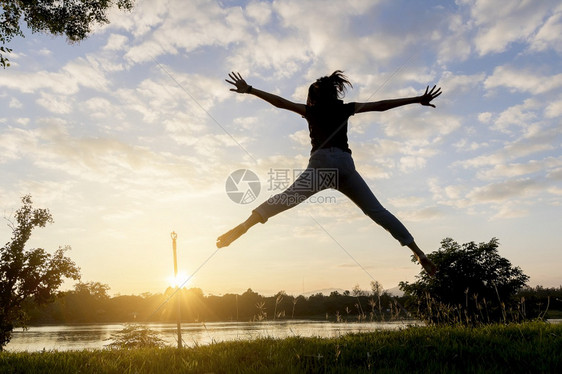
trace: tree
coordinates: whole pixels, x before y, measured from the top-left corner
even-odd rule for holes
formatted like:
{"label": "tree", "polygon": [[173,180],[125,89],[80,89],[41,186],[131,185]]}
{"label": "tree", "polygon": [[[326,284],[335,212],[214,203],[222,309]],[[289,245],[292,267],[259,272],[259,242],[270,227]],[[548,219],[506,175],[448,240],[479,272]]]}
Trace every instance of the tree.
{"label": "tree", "polygon": [[166,346],[165,340],[161,339],[158,333],[143,325],[130,324],[125,326],[125,328],[118,332],[112,334],[109,340],[113,341],[107,345],[109,348],[120,349],[157,348],[162,348]]}
{"label": "tree", "polygon": [[56,36],[65,35],[70,43],[81,41],[91,33],[93,25],[108,23],[107,11],[115,6],[124,10],[132,10],[134,0],[35,0],[31,1],[23,0],[1,0],[0,4],[2,11],[0,18],[0,65],[4,67],[9,66],[8,59],[3,54],[12,52],[12,49],[4,46],[16,36],[25,37],[20,27],[22,18],[32,32],[45,32]]}
{"label": "tree", "polygon": [[11,221],[9,225],[12,230],[12,239],[0,251],[0,350],[9,342],[13,328],[25,324],[26,317],[23,307],[25,302],[31,301],[39,305],[52,302],[57,291],[65,278],[80,279],[79,269],[70,258],[66,257],[65,253],[70,247],[61,247],[52,254],[47,253],[44,249],[38,248],[25,251],[25,246],[34,228],[41,227],[53,222],[50,212],[46,209],[33,209],[31,196],[27,195],[22,198],[23,206],[15,212],[15,223]]}
{"label": "tree", "polygon": [[65,296],[66,312],[65,317],[67,321],[76,323],[99,322],[105,321],[106,307],[109,300],[109,296],[107,292],[110,288],[108,285],[97,282],[89,282],[85,283],[79,282],[74,285],[74,291],[66,292]]}
{"label": "tree", "polygon": [[493,237],[488,243],[475,244],[471,242],[460,245],[451,238],[447,238],[442,241],[440,250],[427,255],[437,266],[439,270],[437,275],[433,278],[423,272],[418,275],[418,280],[411,284],[407,282],[400,282],[400,289],[405,292],[405,296],[413,298],[418,305],[418,310],[421,318],[433,323],[457,323],[474,324],[498,321],[506,321],[508,312],[517,313],[514,295],[525,285],[529,278],[519,267],[513,267],[509,261],[498,254],[499,240]]}

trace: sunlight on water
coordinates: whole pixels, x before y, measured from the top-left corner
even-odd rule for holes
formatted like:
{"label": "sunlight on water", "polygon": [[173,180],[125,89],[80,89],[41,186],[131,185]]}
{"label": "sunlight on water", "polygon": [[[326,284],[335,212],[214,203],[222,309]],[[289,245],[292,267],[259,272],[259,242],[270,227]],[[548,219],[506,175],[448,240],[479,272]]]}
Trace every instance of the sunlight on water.
{"label": "sunlight on water", "polygon": [[[296,336],[305,337],[336,337],[350,333],[363,332],[369,332],[386,329],[399,329],[422,324],[416,321],[377,322],[367,323],[334,323],[319,321],[303,321],[234,322],[188,323],[182,324],[182,334],[184,346],[190,346],[210,344],[214,342],[245,340],[268,337],[281,338]],[[111,342],[109,339],[112,334],[123,329],[125,325],[119,324],[88,324],[84,325],[47,326],[30,327],[27,331],[15,330],[11,341],[5,348],[9,351],[73,350],[92,349],[100,349]],[[177,342],[177,332],[175,324],[152,323],[146,325],[151,329],[158,332],[162,338],[171,346],[175,346]]]}

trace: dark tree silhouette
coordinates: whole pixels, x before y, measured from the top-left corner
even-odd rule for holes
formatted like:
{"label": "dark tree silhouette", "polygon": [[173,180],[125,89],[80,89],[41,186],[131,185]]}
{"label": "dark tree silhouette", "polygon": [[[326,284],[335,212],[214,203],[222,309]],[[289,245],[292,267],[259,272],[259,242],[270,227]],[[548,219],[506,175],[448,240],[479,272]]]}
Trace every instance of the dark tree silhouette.
{"label": "dark tree silhouette", "polygon": [[422,272],[415,283],[400,282],[400,289],[405,292],[405,296],[411,296],[418,305],[420,317],[434,323],[465,323],[469,324],[505,321],[509,312],[517,312],[517,304],[513,302],[515,294],[525,285],[529,278],[519,267],[513,267],[509,261],[498,254],[499,240],[493,237],[488,243],[475,244],[471,242],[460,245],[451,238],[447,238],[442,241],[440,250],[427,256],[437,265],[439,270],[437,276],[433,278]]}
{"label": "dark tree silhouette", "polygon": [[79,269],[70,258],[66,257],[65,253],[70,247],[59,248],[52,255],[40,248],[26,250],[25,246],[34,228],[41,227],[53,222],[50,212],[46,209],[33,209],[31,196],[27,195],[22,198],[23,206],[15,212],[15,222],[9,222],[13,233],[10,242],[0,249],[0,351],[9,341],[14,327],[25,325],[26,317],[24,310],[24,303],[31,302],[41,305],[53,301],[56,292],[63,282],[63,278],[80,279]]}
{"label": "dark tree silhouette", "polygon": [[31,32],[43,32],[58,36],[65,35],[70,43],[83,40],[90,34],[93,25],[108,23],[107,11],[116,5],[120,9],[131,10],[135,0],[66,0],[62,1],[56,0],[2,0],[0,4],[2,12],[0,16],[0,65],[4,67],[9,66],[8,60],[3,53],[9,53],[13,50],[5,46],[16,36],[24,36],[20,26],[24,20]]}

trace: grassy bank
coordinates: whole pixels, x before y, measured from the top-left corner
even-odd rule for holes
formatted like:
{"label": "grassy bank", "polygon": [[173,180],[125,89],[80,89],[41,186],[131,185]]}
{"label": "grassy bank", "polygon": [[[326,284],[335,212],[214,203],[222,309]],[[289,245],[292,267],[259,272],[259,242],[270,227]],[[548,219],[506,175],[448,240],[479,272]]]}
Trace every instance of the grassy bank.
{"label": "grassy bank", "polygon": [[355,334],[329,339],[292,337],[287,339],[262,339],[221,343],[179,350],[174,348],[154,349],[24,353],[0,352],[0,372],[13,373],[171,373],[176,372],[213,373],[268,373],[335,372],[339,373],[384,372],[392,373],[417,372],[492,372],[496,373],[543,372],[549,373],[562,372],[562,324],[528,323],[520,325],[498,325],[475,328],[453,327],[417,327],[396,331],[382,331],[373,333]]}

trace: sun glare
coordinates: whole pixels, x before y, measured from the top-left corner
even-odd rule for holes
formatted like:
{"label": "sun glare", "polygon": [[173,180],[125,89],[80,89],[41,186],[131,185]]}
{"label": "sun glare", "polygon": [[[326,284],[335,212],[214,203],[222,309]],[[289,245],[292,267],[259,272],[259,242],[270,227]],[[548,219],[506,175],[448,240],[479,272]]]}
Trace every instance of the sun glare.
{"label": "sun glare", "polygon": [[185,272],[177,272],[179,273],[175,276],[171,276],[167,278],[168,284],[172,287],[183,287],[187,286],[189,277]]}

